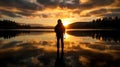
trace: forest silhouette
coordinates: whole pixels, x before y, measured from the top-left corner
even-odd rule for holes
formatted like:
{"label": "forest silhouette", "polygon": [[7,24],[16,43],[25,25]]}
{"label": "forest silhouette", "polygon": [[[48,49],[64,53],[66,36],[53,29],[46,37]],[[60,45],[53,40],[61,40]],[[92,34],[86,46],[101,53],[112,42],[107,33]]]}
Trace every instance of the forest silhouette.
{"label": "forest silhouette", "polygon": [[[120,29],[120,17],[116,17],[118,16],[114,17],[107,17],[96,19],[90,22],[85,22],[87,23],[83,22],[85,23],[77,22],[73,23],[68,25],[67,28],[70,29]],[[34,27],[27,24],[20,24],[14,21],[8,20],[0,20],[0,29],[52,29],[55,27],[48,27],[36,26]]]}
{"label": "forest silhouette", "polygon": [[21,24],[14,22],[16,21],[6,20],[0,20],[0,29],[17,29],[22,28],[20,29],[24,28],[28,28],[29,30],[30,26],[28,25],[19,25]]}
{"label": "forest silhouette", "polygon": [[[17,22],[10,20],[0,20],[0,29],[5,29],[3,30],[8,29],[45,29],[49,27],[43,27],[42,25],[40,26],[32,26],[29,24],[21,23],[21,24]],[[50,26],[49,28],[51,28]]]}
{"label": "forest silhouette", "polygon": [[120,17],[116,17],[118,16],[114,17],[107,17],[96,19],[90,22],[89,22],[83,24],[82,22],[82,24],[79,22],[73,23],[68,26],[68,28],[73,29],[71,28],[76,29],[80,29],[78,28],[82,29],[80,28],[85,29],[120,29]]}

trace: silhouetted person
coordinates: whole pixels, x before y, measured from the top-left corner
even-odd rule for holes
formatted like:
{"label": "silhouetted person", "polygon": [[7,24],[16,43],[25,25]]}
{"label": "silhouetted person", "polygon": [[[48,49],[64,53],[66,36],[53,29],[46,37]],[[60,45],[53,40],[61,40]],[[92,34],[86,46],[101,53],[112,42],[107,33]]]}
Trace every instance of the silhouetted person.
{"label": "silhouetted person", "polygon": [[55,27],[55,30],[57,38],[57,47],[59,51],[60,43],[59,41],[61,40],[61,46],[63,51],[64,45],[64,43],[63,39],[65,31],[65,28],[62,23],[61,19],[58,19],[58,23]]}
{"label": "silhouetted person", "polygon": [[[61,19],[58,19],[58,22],[56,26],[55,25],[55,29],[57,40],[57,55],[55,65],[55,67],[65,67],[64,56],[64,43],[63,39],[65,32],[65,28],[62,23]],[[60,39],[61,41],[62,52],[61,53],[59,52],[60,44]]]}

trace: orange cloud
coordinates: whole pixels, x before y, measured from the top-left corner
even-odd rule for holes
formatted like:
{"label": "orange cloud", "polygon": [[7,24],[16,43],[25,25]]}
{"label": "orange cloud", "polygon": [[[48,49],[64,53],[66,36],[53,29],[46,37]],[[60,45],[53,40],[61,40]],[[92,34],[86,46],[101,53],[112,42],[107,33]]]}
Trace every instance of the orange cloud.
{"label": "orange cloud", "polygon": [[[93,20],[90,18],[109,16],[120,16],[119,8],[120,6],[119,4],[120,2],[119,0],[101,0],[103,1],[99,0],[1,0],[0,3],[0,18],[9,18],[7,17],[11,18],[14,17],[16,21],[16,17],[17,18],[23,19],[28,18],[32,19],[31,18],[35,20],[46,18],[48,19],[49,18],[80,18],[80,20],[80,21],[83,21],[81,18],[84,19],[85,16],[86,18],[86,20],[84,20],[85,21],[88,20]],[[51,21],[54,22],[56,21]]]}

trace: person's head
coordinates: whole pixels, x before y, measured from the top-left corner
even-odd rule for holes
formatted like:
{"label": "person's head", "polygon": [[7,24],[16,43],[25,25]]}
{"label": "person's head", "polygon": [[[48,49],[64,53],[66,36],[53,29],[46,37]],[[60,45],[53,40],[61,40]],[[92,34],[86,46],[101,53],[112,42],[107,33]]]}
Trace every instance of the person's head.
{"label": "person's head", "polygon": [[60,20],[59,18],[57,22],[59,23],[57,24],[59,24],[63,23],[62,22],[61,18]]}

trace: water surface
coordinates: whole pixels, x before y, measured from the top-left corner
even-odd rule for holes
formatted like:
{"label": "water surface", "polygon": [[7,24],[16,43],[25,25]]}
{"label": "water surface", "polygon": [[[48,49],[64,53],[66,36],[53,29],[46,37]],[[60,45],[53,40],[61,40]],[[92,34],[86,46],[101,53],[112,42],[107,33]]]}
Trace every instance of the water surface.
{"label": "water surface", "polygon": [[[67,30],[64,37],[64,55],[62,59],[63,59],[65,64],[64,66],[67,67],[119,67],[120,65],[120,35],[119,31],[113,30]],[[0,66],[5,67],[54,67],[55,65],[57,53],[56,42],[56,36],[54,32],[53,31],[55,30],[28,30],[30,31],[24,30],[6,30],[8,31],[1,30],[0,37]]]}

